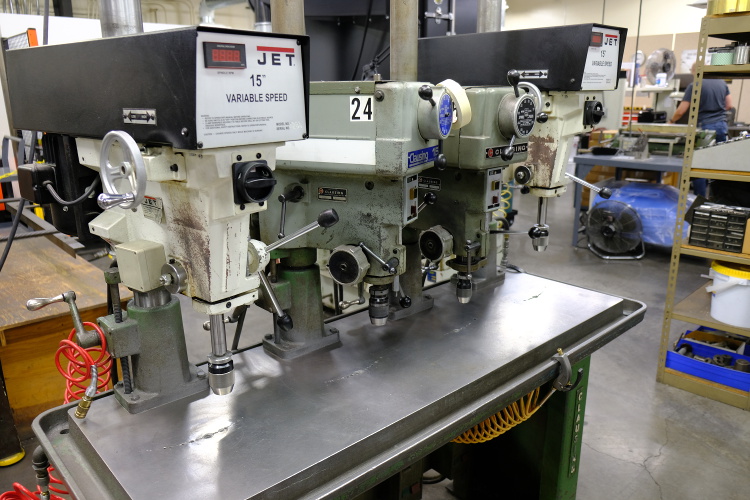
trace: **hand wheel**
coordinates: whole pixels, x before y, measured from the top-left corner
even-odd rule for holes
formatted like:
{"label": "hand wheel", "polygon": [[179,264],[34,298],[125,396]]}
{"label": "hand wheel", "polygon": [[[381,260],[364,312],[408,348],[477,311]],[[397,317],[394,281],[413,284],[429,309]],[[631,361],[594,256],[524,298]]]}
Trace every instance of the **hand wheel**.
{"label": "hand wheel", "polygon": [[[127,133],[123,131],[110,131],[103,139],[100,160],[100,174],[105,192],[98,197],[98,203],[102,208],[107,209],[116,206],[126,209],[136,208],[144,199],[147,179],[145,165],[138,146],[134,139]],[[112,162],[110,158],[113,147],[117,142],[121,148],[116,161]]]}

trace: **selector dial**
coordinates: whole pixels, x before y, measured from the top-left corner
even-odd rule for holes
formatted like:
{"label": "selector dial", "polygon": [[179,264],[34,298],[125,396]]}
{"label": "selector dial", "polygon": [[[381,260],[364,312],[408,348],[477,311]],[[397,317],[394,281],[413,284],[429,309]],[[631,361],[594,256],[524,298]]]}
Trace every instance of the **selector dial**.
{"label": "selector dial", "polygon": [[443,88],[439,87],[433,88],[425,85],[420,88],[419,95],[421,99],[418,105],[418,128],[421,136],[427,140],[433,139],[440,140],[447,138],[450,133],[453,121],[454,113],[452,96]]}
{"label": "selector dial", "polygon": [[524,138],[529,136],[533,130],[536,118],[536,105],[532,96],[528,94],[522,95],[517,99],[513,93],[509,93],[502,98],[498,111],[498,123],[501,134],[508,139],[514,136],[518,138]]}

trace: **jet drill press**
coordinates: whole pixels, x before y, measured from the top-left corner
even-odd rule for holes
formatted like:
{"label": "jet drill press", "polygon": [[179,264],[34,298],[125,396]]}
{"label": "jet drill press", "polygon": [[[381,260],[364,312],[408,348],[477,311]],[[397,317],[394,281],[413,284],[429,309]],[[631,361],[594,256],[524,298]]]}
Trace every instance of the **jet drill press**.
{"label": "jet drill press", "polygon": [[[138,412],[205,390],[207,382],[215,394],[228,394],[234,386],[234,363],[226,342],[225,321],[257,300],[271,250],[309,231],[337,223],[334,211],[321,210],[316,222],[268,246],[250,236],[251,215],[263,210],[276,185],[273,173],[277,148],[286,141],[306,139],[308,132],[308,39],[303,36],[256,34],[216,28],[194,27],[168,31],[12,51],[7,54],[10,93],[16,126],[45,132],[45,163],[21,166],[22,194],[36,203],[55,204],[47,189],[75,183],[87,167],[99,172],[104,190],[97,198],[101,210],[89,209],[83,232],[104,239],[113,247],[118,267],[106,276],[111,283],[121,282],[135,293],[127,311],[99,319],[113,357],[120,359],[126,379],[115,387],[116,398],[131,412]],[[208,376],[188,363],[177,292],[193,298],[193,309],[208,316],[212,350],[208,357]],[[44,68],[56,74],[55,88],[45,92],[28,83],[31,68]]]}

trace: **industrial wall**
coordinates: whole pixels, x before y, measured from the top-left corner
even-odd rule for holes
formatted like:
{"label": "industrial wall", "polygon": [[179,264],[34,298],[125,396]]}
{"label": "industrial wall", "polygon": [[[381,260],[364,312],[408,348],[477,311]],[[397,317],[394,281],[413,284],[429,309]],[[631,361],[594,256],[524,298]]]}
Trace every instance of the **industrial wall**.
{"label": "industrial wall", "polygon": [[[155,1],[141,0],[143,22],[190,25],[199,23],[199,10],[200,0],[161,0]],[[241,3],[220,9],[215,11],[215,23],[239,29],[252,29],[254,22],[254,14],[245,1]],[[75,17],[99,18],[99,0],[72,0],[73,8]]]}

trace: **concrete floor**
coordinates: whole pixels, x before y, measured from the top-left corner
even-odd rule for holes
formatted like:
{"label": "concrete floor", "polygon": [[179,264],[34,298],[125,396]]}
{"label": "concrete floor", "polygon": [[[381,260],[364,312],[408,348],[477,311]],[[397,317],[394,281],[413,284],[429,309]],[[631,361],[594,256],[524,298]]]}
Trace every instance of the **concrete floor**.
{"label": "concrete floor", "polygon": [[[650,249],[642,261],[603,261],[586,249],[570,247],[573,214],[571,195],[552,201],[548,217],[552,232],[551,243],[546,253],[534,253],[526,236],[513,237],[510,262],[531,273],[584,287],[640,300],[650,306],[643,322],[593,355],[578,490],[578,500],[654,500],[747,499],[750,491],[750,412],[706,399],[656,382],[657,359],[670,256],[667,252]],[[678,282],[678,299],[686,296],[706,281],[700,275],[708,272],[708,263],[700,259],[682,260]],[[187,314],[189,323],[186,328],[192,361],[203,361],[210,346],[207,333],[200,328],[200,318]],[[20,480],[29,486],[33,484],[33,475],[27,458],[22,463],[0,470],[0,491],[6,491],[14,480]],[[256,344],[271,327],[271,317],[257,309],[241,345]],[[513,229],[530,228],[536,211],[535,198],[519,195],[515,205],[521,212]],[[448,499],[447,482],[425,487],[424,499]],[[673,323],[673,338],[692,325]],[[27,442],[30,453],[35,445]]]}

